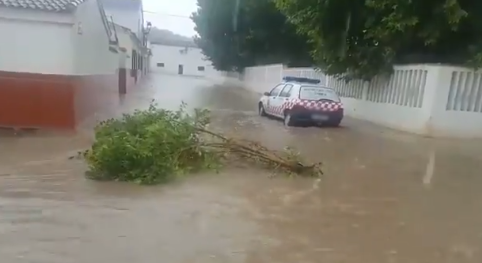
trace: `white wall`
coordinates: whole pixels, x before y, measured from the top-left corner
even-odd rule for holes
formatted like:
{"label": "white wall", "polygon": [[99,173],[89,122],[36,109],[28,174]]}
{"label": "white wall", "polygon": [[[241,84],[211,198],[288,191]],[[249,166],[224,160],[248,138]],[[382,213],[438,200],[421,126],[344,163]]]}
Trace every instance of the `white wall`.
{"label": "white wall", "polygon": [[348,82],[331,77],[329,77],[329,86],[333,87],[340,95],[344,104],[346,115],[366,120],[400,130],[422,134],[430,134],[430,128],[427,121],[430,116],[430,112],[426,106],[430,103],[427,100],[428,96],[424,96],[426,92],[426,83],[431,81],[426,65],[415,65],[413,66],[397,66],[393,75],[384,77],[378,77],[370,82],[366,82],[359,80]]}
{"label": "white wall", "polygon": [[246,68],[241,78],[249,89],[257,93],[261,94],[265,92],[269,91],[281,81],[283,76],[283,70],[284,66],[281,64],[270,65],[253,67]]}
{"label": "white wall", "polygon": [[428,82],[426,89],[431,98],[431,115],[429,119],[430,128],[435,135],[448,136],[454,134],[458,137],[482,137],[482,70],[476,71],[460,67],[449,67],[433,66],[428,73],[432,75],[433,82],[430,87]]}
{"label": "white wall", "polygon": [[[193,76],[207,76],[207,77],[221,74],[213,68],[210,61],[205,59],[205,57],[199,48],[187,48],[187,52],[184,53],[185,47],[159,45],[155,44],[151,44],[152,56],[150,60],[150,68],[151,72],[165,73],[170,74],[178,74],[178,65],[183,65],[183,74]],[[204,71],[199,71],[197,67],[201,66],[205,67]],[[159,67],[157,63],[164,63],[164,67]]]}
{"label": "white wall", "polygon": [[283,77],[289,76],[302,77],[310,78],[315,79],[319,79],[321,84],[326,85],[327,83],[327,78],[324,73],[323,73],[312,68],[299,68],[301,67],[295,68],[289,68],[283,67],[282,71]]}
{"label": "white wall", "polygon": [[70,41],[72,22],[72,16],[68,14],[64,14],[27,10],[8,8],[0,8],[0,32],[2,32],[2,37],[0,43],[0,70],[4,71],[23,72],[50,74],[71,74],[74,70],[74,63],[71,56],[72,48]]}
{"label": "white wall", "polygon": [[140,5],[134,9],[126,8],[120,8],[115,6],[115,4],[110,4],[107,1],[104,5],[105,11],[107,16],[112,16],[115,23],[130,29],[134,33],[138,36],[139,39],[142,39],[143,17],[142,6]]}
{"label": "white wall", "polygon": [[320,79],[322,84],[326,84],[327,79],[326,79],[325,75],[311,68],[287,68],[281,64],[275,64],[271,65],[267,65],[246,68],[242,77],[245,83],[251,90],[261,94],[261,93],[269,91],[277,85],[281,81],[283,77],[288,76],[304,77]]}
{"label": "white wall", "polygon": [[439,137],[482,138],[482,71],[474,71],[466,68],[423,64],[421,65],[395,66],[395,73],[385,79],[376,78],[369,83],[358,84],[351,82],[347,84],[331,78],[330,82],[338,92],[343,90],[353,92],[358,89],[356,97],[342,94],[347,114],[358,118],[367,120],[397,129],[420,134]]}
{"label": "white wall", "polygon": [[280,81],[282,77],[287,75],[313,77],[325,80],[327,85],[335,89],[341,97],[344,104],[346,115],[401,130],[436,137],[482,138],[482,70],[474,71],[467,68],[424,64],[418,65],[395,66],[393,75],[387,76],[379,76],[368,82],[357,80],[348,82],[332,77],[326,78],[309,68],[285,68],[281,64],[247,68],[243,77],[242,85],[255,92],[261,93],[273,87]]}
{"label": "white wall", "polygon": [[[115,74],[119,66],[119,54],[109,51],[109,38],[103,25],[103,21],[96,0],[89,0],[78,6],[78,7],[75,13],[75,24],[72,28],[71,33],[71,44],[74,48],[73,55],[75,62],[75,74],[80,75],[85,75],[94,74],[98,75],[111,74]],[[81,29],[81,33],[79,33],[79,25]]]}
{"label": "white wall", "polygon": [[125,48],[127,52],[121,52],[125,55],[125,60],[122,61],[120,66],[123,68],[130,69],[132,68],[132,50],[134,45],[133,44],[129,32],[127,32],[121,28],[117,28],[117,33],[119,44],[119,46]]}
{"label": "white wall", "polygon": [[8,8],[0,8],[0,30],[3,34],[0,51],[0,70],[6,71],[27,72],[49,74],[77,74],[81,75],[92,74],[115,74],[119,64],[119,54],[109,51],[108,37],[105,31],[96,0],[89,0],[78,6],[74,14],[47,12]]}

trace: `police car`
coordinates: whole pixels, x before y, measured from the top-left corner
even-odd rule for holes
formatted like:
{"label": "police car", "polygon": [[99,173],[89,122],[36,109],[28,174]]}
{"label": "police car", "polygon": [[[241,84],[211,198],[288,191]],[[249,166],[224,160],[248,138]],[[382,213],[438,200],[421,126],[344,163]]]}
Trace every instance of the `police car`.
{"label": "police car", "polygon": [[258,104],[258,111],[261,116],[271,116],[283,119],[286,126],[293,126],[299,123],[305,123],[321,125],[335,126],[339,126],[343,118],[344,114],[343,105],[338,95],[333,89],[320,85],[320,80],[316,79],[303,78],[299,77],[284,77],[282,82],[276,86],[270,91],[263,94]]}

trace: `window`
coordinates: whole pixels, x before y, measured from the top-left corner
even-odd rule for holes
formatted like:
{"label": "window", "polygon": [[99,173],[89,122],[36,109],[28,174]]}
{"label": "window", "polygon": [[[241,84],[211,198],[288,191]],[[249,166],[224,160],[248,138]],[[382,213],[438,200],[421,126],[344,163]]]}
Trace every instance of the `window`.
{"label": "window", "polygon": [[329,88],[318,86],[302,86],[300,90],[299,97],[300,99],[313,100],[328,100],[333,101],[340,102],[340,98],[338,96],[335,91]]}
{"label": "window", "polygon": [[157,63],[157,67],[164,67],[165,66],[164,63]]}
{"label": "window", "polygon": [[205,71],[205,67],[203,66],[198,66],[198,71]]}
{"label": "window", "polygon": [[283,89],[280,94],[279,96],[282,97],[290,97],[292,88],[293,88],[293,85],[289,84],[287,84]]}
{"label": "window", "polygon": [[282,89],[285,85],[286,84],[279,84],[279,85],[272,89],[270,93],[270,96],[278,96],[278,95]]}

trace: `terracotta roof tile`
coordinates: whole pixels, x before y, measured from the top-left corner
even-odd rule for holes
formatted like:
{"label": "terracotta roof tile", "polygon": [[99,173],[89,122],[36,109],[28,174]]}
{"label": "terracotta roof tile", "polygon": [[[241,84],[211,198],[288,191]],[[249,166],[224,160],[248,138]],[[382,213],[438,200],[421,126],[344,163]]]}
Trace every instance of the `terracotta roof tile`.
{"label": "terracotta roof tile", "polygon": [[0,7],[18,8],[39,10],[46,11],[56,12],[65,11],[70,11],[76,8],[77,6],[86,1],[87,0],[0,0]]}

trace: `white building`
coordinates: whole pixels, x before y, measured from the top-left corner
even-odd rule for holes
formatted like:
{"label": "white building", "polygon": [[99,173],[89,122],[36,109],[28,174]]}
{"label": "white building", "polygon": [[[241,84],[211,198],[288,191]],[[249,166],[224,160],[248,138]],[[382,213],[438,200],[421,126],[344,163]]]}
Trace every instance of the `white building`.
{"label": "white building", "polygon": [[[117,25],[116,28],[120,30],[116,33],[129,34],[129,41],[127,42],[121,43],[121,47],[127,51],[125,51],[127,62],[125,63],[125,67],[129,73],[128,76],[133,77],[136,81],[142,76],[141,71],[147,74],[148,60],[149,56],[146,48],[143,48],[147,45],[144,25],[143,4],[142,0],[102,0],[102,1],[107,18],[112,18],[112,21]],[[131,38],[133,42],[129,43]]]}
{"label": "white building", "polygon": [[112,16],[116,24],[120,25],[131,30],[138,38],[142,40],[143,38],[144,19],[143,12],[143,5],[142,0],[102,0],[104,5],[105,12],[108,17]]}
{"label": "white building", "polygon": [[211,64],[211,61],[207,60],[199,48],[178,46],[174,46],[155,44],[151,44],[152,54],[150,68],[151,72],[170,74],[176,74],[190,76],[210,77],[221,74],[215,70]]}
{"label": "white building", "polygon": [[4,32],[0,52],[0,126],[33,127],[42,127],[72,129],[88,117],[105,110],[111,105],[118,103],[120,90],[119,74],[120,54],[116,30],[107,16],[100,0],[9,0],[0,2],[0,32]]}

